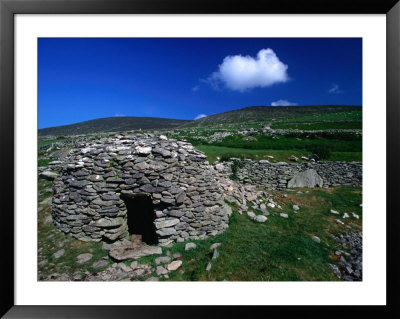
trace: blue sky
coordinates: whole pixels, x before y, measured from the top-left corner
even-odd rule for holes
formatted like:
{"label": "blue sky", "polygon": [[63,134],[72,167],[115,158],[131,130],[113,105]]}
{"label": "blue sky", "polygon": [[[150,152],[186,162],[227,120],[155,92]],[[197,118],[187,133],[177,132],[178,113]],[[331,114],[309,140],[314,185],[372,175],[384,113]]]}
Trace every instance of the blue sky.
{"label": "blue sky", "polygon": [[69,124],[97,118],[117,116],[139,116],[190,119],[203,115],[210,115],[249,106],[341,104],[362,105],[362,39],[342,38],[167,38],[111,38],[107,39],[73,38],[39,38],[38,43],[38,128]]}

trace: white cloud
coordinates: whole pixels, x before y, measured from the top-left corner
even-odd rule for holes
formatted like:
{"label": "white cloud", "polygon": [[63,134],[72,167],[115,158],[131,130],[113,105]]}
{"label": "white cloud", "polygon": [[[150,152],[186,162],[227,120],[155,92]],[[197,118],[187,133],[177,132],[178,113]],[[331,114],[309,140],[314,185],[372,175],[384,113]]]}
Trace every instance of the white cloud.
{"label": "white cloud", "polygon": [[272,106],[295,106],[299,104],[292,102],[291,102],[287,100],[281,99],[280,100],[272,102],[271,105]]}
{"label": "white cloud", "polygon": [[193,89],[190,89],[194,92],[198,91],[200,87],[197,85],[191,88]]}
{"label": "white cloud", "polygon": [[329,93],[334,94],[340,94],[344,92],[339,88],[339,85],[335,84],[333,84],[331,88],[328,91]]}
{"label": "white cloud", "polygon": [[199,114],[193,119],[196,120],[203,118],[208,116],[204,114]]}
{"label": "white cloud", "polygon": [[118,113],[113,116],[115,117],[124,117],[127,115],[123,114],[118,114]]}
{"label": "white cloud", "polygon": [[225,57],[223,61],[219,66],[217,71],[212,73],[210,77],[203,81],[208,83],[215,89],[219,89],[221,82],[226,88],[242,92],[256,87],[267,87],[276,83],[285,82],[289,80],[287,73],[288,66],[281,62],[273,50],[269,48],[260,50],[256,57],[238,55]]}

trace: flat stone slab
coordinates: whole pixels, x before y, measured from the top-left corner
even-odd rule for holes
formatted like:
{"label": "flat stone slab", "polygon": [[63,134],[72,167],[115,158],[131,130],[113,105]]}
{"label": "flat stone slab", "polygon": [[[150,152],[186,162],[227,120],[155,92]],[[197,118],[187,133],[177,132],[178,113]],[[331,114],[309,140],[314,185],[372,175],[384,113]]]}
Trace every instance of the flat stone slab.
{"label": "flat stone slab", "polygon": [[174,261],[167,265],[167,270],[172,271],[176,270],[182,265],[182,261],[181,260],[177,260],[175,261]]}
{"label": "flat stone slab", "polygon": [[65,252],[65,251],[66,250],[62,249],[53,254],[53,257],[56,259],[60,258]]}
{"label": "flat stone slab", "polygon": [[99,260],[95,262],[92,264],[92,268],[96,269],[102,267],[104,267],[108,265],[108,261],[103,259],[101,260]]}
{"label": "flat stone slab", "polygon": [[93,256],[92,254],[88,253],[85,253],[78,255],[76,259],[76,262],[80,264],[84,263],[90,260]]}
{"label": "flat stone slab", "polygon": [[159,257],[155,259],[156,266],[157,265],[164,263],[167,263],[171,261],[171,257],[167,256],[161,256],[163,257]]}
{"label": "flat stone slab", "polygon": [[109,252],[109,256],[116,260],[121,261],[131,259],[138,259],[142,257],[157,254],[162,254],[162,250],[161,247],[155,246],[149,246],[145,244],[137,245],[139,244],[131,244],[123,245],[112,248]]}

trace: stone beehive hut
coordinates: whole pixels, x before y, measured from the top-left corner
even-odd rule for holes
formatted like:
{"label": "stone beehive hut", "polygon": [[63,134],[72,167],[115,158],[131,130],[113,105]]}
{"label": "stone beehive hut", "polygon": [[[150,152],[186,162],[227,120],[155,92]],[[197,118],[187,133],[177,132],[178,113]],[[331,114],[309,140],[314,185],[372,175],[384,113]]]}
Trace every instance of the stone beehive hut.
{"label": "stone beehive hut", "polygon": [[180,242],[189,239],[199,239],[220,233],[228,226],[229,210],[224,204],[223,196],[216,173],[206,160],[206,156],[194,148],[190,143],[168,139],[164,136],[148,135],[120,135],[89,142],[76,149],[72,150],[53,185],[52,215],[54,224],[62,231],[84,241],[102,241],[113,242],[126,238],[133,234],[141,234],[144,242],[151,244],[167,244],[173,241]]}

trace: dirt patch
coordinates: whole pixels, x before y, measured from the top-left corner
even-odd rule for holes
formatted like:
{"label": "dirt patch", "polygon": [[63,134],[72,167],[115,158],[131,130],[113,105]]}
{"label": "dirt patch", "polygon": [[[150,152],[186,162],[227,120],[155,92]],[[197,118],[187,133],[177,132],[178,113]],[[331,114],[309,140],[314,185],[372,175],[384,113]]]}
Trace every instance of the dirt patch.
{"label": "dirt patch", "polygon": [[330,259],[335,262],[338,262],[340,259],[341,255],[336,255],[335,253],[331,253],[330,255]]}

